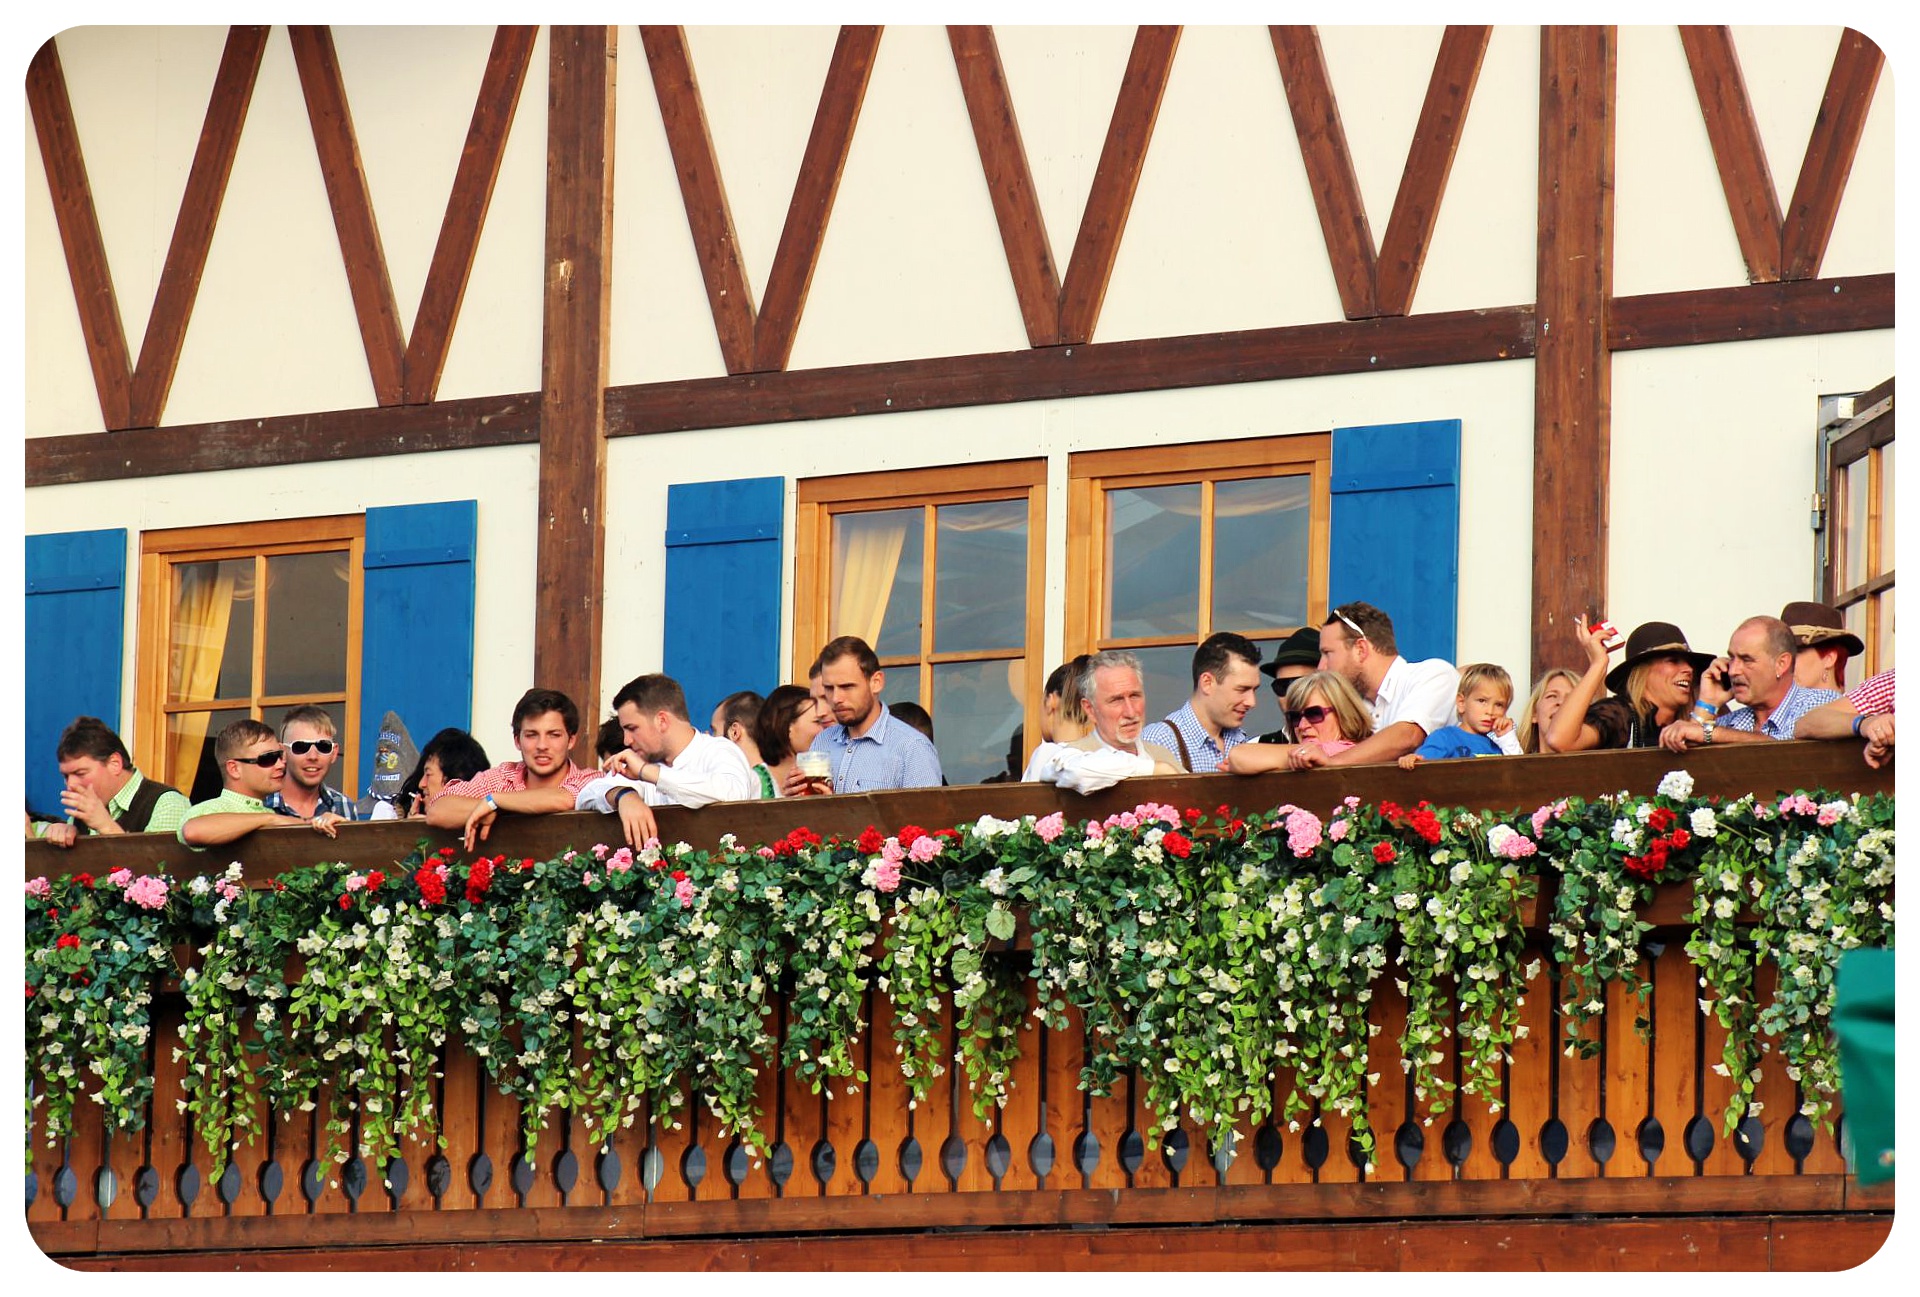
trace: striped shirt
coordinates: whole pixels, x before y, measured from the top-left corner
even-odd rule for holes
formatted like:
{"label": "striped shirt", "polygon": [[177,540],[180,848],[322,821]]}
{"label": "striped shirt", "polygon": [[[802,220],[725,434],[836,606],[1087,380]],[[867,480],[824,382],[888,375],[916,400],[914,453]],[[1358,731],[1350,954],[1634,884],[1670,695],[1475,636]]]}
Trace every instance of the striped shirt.
{"label": "striped shirt", "polygon": [[[527,787],[524,762],[509,761],[482,771],[469,780],[448,781],[434,800],[450,795],[482,800],[491,794],[525,791]],[[565,777],[560,784],[577,797],[581,789],[601,774],[596,768],[580,766],[569,761]]]}
{"label": "striped shirt", "polygon": [[1845,696],[1858,715],[1895,714],[1895,670],[1891,668],[1866,680],[1847,692]]}

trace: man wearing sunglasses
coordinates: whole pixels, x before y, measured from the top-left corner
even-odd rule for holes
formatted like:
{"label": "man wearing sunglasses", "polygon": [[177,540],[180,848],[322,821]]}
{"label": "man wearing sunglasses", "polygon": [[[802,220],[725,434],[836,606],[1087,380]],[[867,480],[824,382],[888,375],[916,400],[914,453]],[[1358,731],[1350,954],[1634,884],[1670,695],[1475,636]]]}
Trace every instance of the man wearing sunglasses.
{"label": "man wearing sunglasses", "polygon": [[269,727],[253,719],[240,719],[223,728],[215,739],[215,757],[222,771],[223,789],[217,797],[192,805],[178,829],[179,840],[196,850],[235,841],[258,829],[305,825],[333,838],[341,816],[322,812],[306,820],[268,810],[264,798],[281,790],[286,778],[287,750]]}
{"label": "man wearing sunglasses", "polygon": [[359,818],[355,803],[325,784],[326,777],[339,758],[342,744],[338,741],[336,726],[329,713],[318,706],[304,705],[290,710],[283,719],[280,736],[287,749],[286,779],[281,788],[262,799],[269,810],[307,822],[322,814],[331,814],[349,822]]}

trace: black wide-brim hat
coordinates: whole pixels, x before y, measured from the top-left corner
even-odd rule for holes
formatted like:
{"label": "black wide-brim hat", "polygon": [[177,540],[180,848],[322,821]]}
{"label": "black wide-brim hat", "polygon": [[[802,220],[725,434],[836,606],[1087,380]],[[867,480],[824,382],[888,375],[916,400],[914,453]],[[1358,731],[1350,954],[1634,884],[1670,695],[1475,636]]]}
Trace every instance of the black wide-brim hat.
{"label": "black wide-brim hat", "polygon": [[1320,662],[1320,632],[1317,626],[1306,626],[1297,630],[1279,644],[1272,661],[1260,664],[1260,671],[1271,678],[1276,676],[1279,668],[1291,666],[1306,666],[1316,670]]}
{"label": "black wide-brim hat", "polygon": [[1846,628],[1842,614],[1835,607],[1813,602],[1791,602],[1783,608],[1780,619],[1788,625],[1800,649],[1819,646],[1843,646],[1850,656],[1864,652],[1864,642]]}
{"label": "black wide-brim hat", "polygon": [[1714,662],[1714,655],[1692,651],[1684,634],[1678,627],[1669,623],[1656,622],[1639,625],[1629,635],[1625,648],[1626,655],[1621,663],[1607,674],[1606,683],[1613,693],[1623,695],[1627,678],[1634,667],[1651,658],[1676,653],[1686,657],[1694,665],[1696,679]]}

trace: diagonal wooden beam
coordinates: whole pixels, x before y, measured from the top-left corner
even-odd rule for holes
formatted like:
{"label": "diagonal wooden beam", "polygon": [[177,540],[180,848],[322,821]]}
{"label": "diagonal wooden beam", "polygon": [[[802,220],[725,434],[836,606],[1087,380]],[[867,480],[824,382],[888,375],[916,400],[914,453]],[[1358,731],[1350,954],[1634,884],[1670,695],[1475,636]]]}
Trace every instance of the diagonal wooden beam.
{"label": "diagonal wooden beam", "polygon": [[1102,307],[1164,93],[1181,30],[1178,26],[1139,26],[1060,292],[1060,342],[1083,343],[1090,340]]}
{"label": "diagonal wooden beam", "polygon": [[1813,278],[1819,273],[1885,59],[1874,42],[1853,29],[1844,30],[1784,222],[1782,278],[1794,279]]}
{"label": "diagonal wooden beam", "polygon": [[131,418],[132,426],[153,427],[159,425],[174,376],[267,41],[268,28],[261,26],[231,27],[215,81],[132,381]]}
{"label": "diagonal wooden beam", "polygon": [[756,312],[741,261],[736,234],[700,94],[681,28],[642,25],[639,29],[675,167],[724,362],[730,375],[753,369]]}
{"label": "diagonal wooden beam", "polygon": [[130,427],[131,381],[128,347],[55,40],[48,38],[31,59],[26,79],[27,98],[48,183],[105,427],[112,431]]}
{"label": "diagonal wooden beam", "polygon": [[331,35],[327,27],[294,25],[287,28],[333,215],[377,402],[384,406],[404,401],[404,348],[394,298]]}
{"label": "diagonal wooden beam", "polygon": [[412,331],[407,340],[403,366],[403,399],[410,404],[433,400],[446,362],[451,336],[468,283],[480,234],[498,177],[506,141],[524,84],[538,28],[530,26],[499,26],[493,42]]}
{"label": "diagonal wooden beam", "polygon": [[1727,26],[1682,26],[1679,30],[1737,239],[1752,283],[1776,281],[1781,277],[1782,219],[1777,194],[1738,59]]}
{"label": "diagonal wooden beam", "polygon": [[1452,25],[1444,33],[1376,265],[1376,308],[1381,314],[1404,315],[1409,312],[1490,36],[1491,27]]}
{"label": "diagonal wooden beam", "polygon": [[1313,27],[1276,25],[1269,29],[1345,316],[1351,320],[1379,314],[1375,284],[1376,249],[1317,33]]}
{"label": "diagonal wooden beam", "polygon": [[754,367],[760,371],[786,368],[848,152],[851,138],[869,80],[882,28],[875,26],[843,26],[839,33],[789,209],[761,303],[755,330]]}
{"label": "diagonal wooden beam", "polygon": [[954,26],[948,28],[949,39],[1013,284],[1030,344],[1039,348],[1059,341],[1060,288],[1027,157],[991,26]]}

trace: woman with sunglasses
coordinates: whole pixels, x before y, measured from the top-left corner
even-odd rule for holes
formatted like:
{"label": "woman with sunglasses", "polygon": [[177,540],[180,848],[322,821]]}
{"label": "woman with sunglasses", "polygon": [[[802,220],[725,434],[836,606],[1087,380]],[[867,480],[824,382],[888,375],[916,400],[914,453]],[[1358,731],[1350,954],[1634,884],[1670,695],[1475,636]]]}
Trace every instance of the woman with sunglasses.
{"label": "woman with sunglasses", "polygon": [[1236,774],[1252,774],[1291,769],[1291,758],[1297,747],[1317,747],[1326,756],[1336,755],[1372,735],[1375,729],[1369,711],[1357,691],[1345,678],[1332,671],[1317,670],[1292,682],[1285,699],[1285,716],[1296,743],[1249,743],[1238,745],[1228,753],[1226,768]]}

